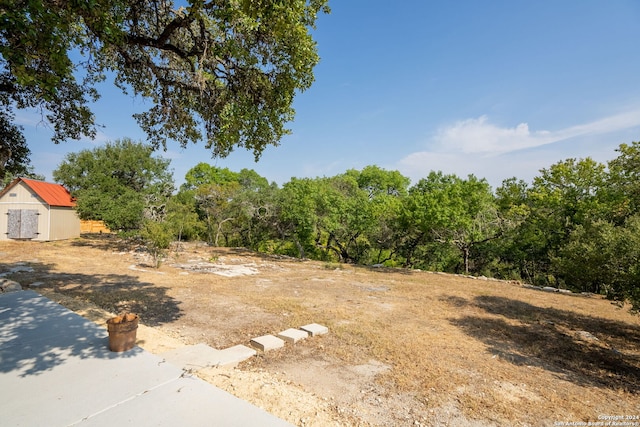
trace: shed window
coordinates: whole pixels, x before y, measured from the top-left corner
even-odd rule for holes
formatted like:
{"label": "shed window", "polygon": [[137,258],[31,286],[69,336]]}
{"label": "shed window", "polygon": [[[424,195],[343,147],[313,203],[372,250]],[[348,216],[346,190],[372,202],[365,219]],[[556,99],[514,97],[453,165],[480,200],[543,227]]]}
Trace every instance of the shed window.
{"label": "shed window", "polygon": [[9,193],[9,197],[17,197],[17,193]]}

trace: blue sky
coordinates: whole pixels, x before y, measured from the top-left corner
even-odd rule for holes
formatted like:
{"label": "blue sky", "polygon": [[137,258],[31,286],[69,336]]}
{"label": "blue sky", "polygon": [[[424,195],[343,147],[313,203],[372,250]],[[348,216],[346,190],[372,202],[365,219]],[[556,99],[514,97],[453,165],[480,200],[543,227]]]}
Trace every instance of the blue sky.
{"label": "blue sky", "polygon": [[[314,85],[295,99],[296,118],[289,126],[292,131],[277,147],[268,147],[257,164],[249,152],[238,150],[225,159],[212,159],[201,143],[182,149],[176,143],[158,154],[171,159],[175,182],[179,185],[190,168],[203,161],[233,170],[252,168],[269,180],[282,185],[292,177],[331,176],[373,164],[389,170],[398,170],[415,183],[434,169],[464,177],[471,173],[487,179],[495,189],[505,179],[514,176],[529,182],[540,170],[564,159],[591,157],[603,163],[615,157],[617,146],[640,139],[640,2],[633,0],[512,0],[424,1],[335,0],[330,3],[332,14],[320,16],[314,35],[321,58]],[[120,94],[113,86],[102,85],[102,99],[94,106],[97,122],[104,125],[95,141],[70,141],[56,146],[50,141],[51,131],[40,124],[38,115],[21,111],[17,118],[24,127],[36,171],[51,179],[51,172],[63,160],[65,153],[89,148],[124,137],[146,139],[130,114],[148,108],[144,101]]]}

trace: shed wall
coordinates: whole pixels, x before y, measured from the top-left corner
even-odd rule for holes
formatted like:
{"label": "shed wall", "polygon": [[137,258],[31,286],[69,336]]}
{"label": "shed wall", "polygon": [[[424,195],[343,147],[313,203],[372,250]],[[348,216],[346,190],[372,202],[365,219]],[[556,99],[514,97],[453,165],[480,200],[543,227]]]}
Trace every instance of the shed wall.
{"label": "shed wall", "polygon": [[49,240],[59,240],[80,237],[80,221],[76,212],[73,208],[63,207],[50,207],[50,224]]}

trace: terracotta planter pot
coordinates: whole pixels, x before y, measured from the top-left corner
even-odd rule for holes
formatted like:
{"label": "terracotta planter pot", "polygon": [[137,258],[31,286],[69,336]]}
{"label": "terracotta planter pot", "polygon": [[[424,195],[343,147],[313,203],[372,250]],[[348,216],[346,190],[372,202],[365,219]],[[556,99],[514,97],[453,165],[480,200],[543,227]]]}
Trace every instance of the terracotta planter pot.
{"label": "terracotta planter pot", "polygon": [[112,318],[107,321],[107,325],[109,336],[109,349],[114,352],[123,352],[131,349],[135,346],[139,317],[134,314],[122,314],[122,315]]}

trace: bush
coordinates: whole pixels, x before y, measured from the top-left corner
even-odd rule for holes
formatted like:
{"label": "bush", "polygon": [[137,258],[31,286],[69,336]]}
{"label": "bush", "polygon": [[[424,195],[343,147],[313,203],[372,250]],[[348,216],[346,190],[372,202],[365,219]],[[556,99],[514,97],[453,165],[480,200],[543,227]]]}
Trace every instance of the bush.
{"label": "bush", "polygon": [[145,220],[141,229],[140,234],[149,253],[153,259],[155,268],[159,267],[163,258],[166,256],[167,250],[170,246],[174,238],[174,231],[172,225],[166,222],[160,222],[149,220]]}

